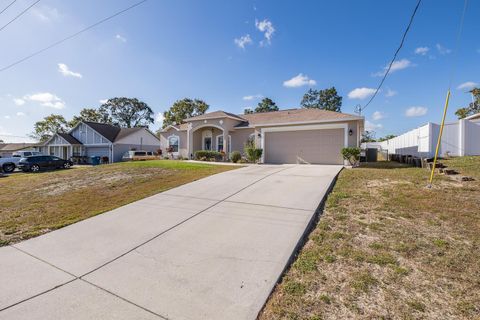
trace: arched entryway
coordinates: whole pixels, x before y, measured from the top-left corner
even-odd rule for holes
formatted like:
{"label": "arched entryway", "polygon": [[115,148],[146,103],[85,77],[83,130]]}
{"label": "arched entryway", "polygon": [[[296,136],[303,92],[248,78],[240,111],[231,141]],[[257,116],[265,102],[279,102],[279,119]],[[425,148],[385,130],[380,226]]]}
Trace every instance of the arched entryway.
{"label": "arched entryway", "polygon": [[228,133],[220,126],[212,124],[206,124],[192,129],[190,142],[192,147],[191,150],[192,155],[194,155],[196,151],[200,150],[223,151],[228,155],[230,139]]}

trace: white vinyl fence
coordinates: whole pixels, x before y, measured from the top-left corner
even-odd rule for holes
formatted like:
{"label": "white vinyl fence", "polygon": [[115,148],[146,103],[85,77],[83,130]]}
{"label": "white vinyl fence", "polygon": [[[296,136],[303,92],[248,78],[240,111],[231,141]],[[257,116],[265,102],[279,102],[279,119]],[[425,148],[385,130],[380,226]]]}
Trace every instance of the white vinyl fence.
{"label": "white vinyl fence", "polygon": [[[443,131],[439,155],[444,156],[449,155],[453,156],[480,155],[480,120],[469,120],[463,119],[458,121],[446,123]],[[392,139],[381,142],[381,148],[388,151],[389,154],[393,154],[410,155],[420,157],[434,157],[440,126],[434,123],[429,123],[423,126],[405,133]]]}

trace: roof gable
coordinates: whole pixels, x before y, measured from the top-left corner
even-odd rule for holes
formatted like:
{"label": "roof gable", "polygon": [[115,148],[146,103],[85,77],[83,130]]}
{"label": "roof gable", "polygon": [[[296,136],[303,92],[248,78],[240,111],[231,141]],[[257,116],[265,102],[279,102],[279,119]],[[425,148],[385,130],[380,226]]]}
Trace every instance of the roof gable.
{"label": "roof gable", "polygon": [[121,130],[121,128],[109,124],[93,122],[85,121],[82,122],[87,125],[105,138],[111,142],[114,142],[117,136]]}
{"label": "roof gable", "polygon": [[81,145],[82,143],[76,139],[76,138],[71,135],[67,133],[60,133],[60,132],[56,134],[58,135],[64,139],[64,140],[70,144],[79,144]]}
{"label": "roof gable", "polygon": [[194,121],[211,119],[226,118],[230,118],[241,121],[245,121],[245,119],[238,115],[231,113],[219,110],[220,111],[216,111],[197,116],[192,117],[185,119],[185,122],[189,122]]}

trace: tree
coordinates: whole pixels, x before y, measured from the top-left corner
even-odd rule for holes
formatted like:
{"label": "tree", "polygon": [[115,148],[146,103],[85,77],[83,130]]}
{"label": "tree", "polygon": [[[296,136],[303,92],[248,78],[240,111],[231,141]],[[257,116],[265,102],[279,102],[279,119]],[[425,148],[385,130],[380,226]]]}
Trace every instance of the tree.
{"label": "tree", "polygon": [[278,111],[279,109],[275,102],[272,99],[268,98],[263,98],[261,102],[260,101],[255,109],[255,113],[260,113],[267,112]]}
{"label": "tree", "polygon": [[136,98],[117,97],[108,100],[107,102],[101,105],[98,111],[102,116],[102,121],[107,123],[111,120],[112,124],[122,127],[130,128],[135,127],[147,126],[154,123],[154,117],[153,119],[154,112],[146,103],[141,101]]}
{"label": "tree", "polygon": [[244,110],[244,114],[253,114],[254,112],[255,111],[250,108],[245,108]]}
{"label": "tree", "polygon": [[110,123],[112,119],[105,119],[103,115],[97,109],[91,108],[85,108],[80,111],[79,115],[77,115],[73,116],[73,119],[69,122],[69,126],[72,128],[76,126],[79,122],[84,121],[97,122],[106,123]]}
{"label": "tree", "polygon": [[65,132],[69,129],[68,123],[62,115],[50,114],[52,115],[47,116],[42,120],[35,123],[34,126],[34,132],[30,136],[42,142],[47,140],[52,137],[55,133],[60,132]]}
{"label": "tree", "polygon": [[314,108],[331,111],[340,112],[342,103],[342,97],[338,95],[335,87],[331,87],[326,89],[320,90],[309,89],[305,94],[302,99],[301,104],[302,108]]}
{"label": "tree", "polygon": [[381,142],[392,139],[396,137],[396,135],[390,134],[388,135],[387,135],[384,137],[377,139],[377,142]]}
{"label": "tree", "polygon": [[194,99],[184,98],[185,99],[175,101],[169,110],[165,111],[164,114],[163,128],[168,127],[166,126],[171,125],[183,123],[186,118],[192,117],[204,114],[208,109],[209,105],[202,100],[198,99]]}
{"label": "tree", "polygon": [[468,107],[460,108],[455,112],[459,119],[462,119],[474,114],[479,113],[480,113],[480,88],[475,88],[470,91],[469,92],[473,95],[474,101],[475,102],[470,103]]}
{"label": "tree", "polygon": [[365,131],[362,136],[361,142],[363,143],[366,142],[375,142],[375,132],[373,131]]}

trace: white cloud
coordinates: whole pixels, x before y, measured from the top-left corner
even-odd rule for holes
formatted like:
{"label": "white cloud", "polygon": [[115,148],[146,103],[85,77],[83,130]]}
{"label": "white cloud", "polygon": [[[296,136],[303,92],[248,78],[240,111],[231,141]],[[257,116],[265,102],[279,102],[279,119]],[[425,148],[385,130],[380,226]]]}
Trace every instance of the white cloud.
{"label": "white cloud", "polygon": [[72,76],[70,77],[82,78],[82,75],[79,73],[71,71],[66,64],[62,63],[59,63],[58,66],[58,71],[63,75],[67,77]]}
{"label": "white cloud", "polygon": [[13,101],[16,104],[14,105],[20,106],[24,105],[26,101],[24,99],[18,98],[14,98]]}
{"label": "white cloud", "polygon": [[420,47],[416,48],[414,52],[416,52],[414,53],[420,55],[424,56],[429,52],[430,48],[428,47]]}
{"label": "white cloud", "polygon": [[365,130],[368,131],[372,131],[377,130],[383,128],[383,126],[382,124],[378,124],[370,122],[371,121],[366,120],[365,123]]}
{"label": "white cloud", "polygon": [[162,124],[164,120],[164,117],[163,112],[158,112],[155,118],[155,122],[158,124]]}
{"label": "white cloud", "polygon": [[104,104],[109,100],[107,99],[100,99],[99,102],[100,104]]}
{"label": "white cloud", "polygon": [[457,89],[460,90],[470,90],[474,88],[479,86],[479,84],[471,81],[470,81],[463,83],[458,86]]}
{"label": "white cloud", "polygon": [[441,54],[443,55],[448,54],[452,52],[452,50],[445,47],[438,43],[437,42],[436,47],[437,51]]}
{"label": "white cloud", "polygon": [[22,117],[27,115],[23,112],[18,112],[15,114],[19,117]]}
{"label": "white cloud", "polygon": [[45,6],[39,7],[34,7],[31,9],[31,13],[38,19],[41,21],[45,22],[49,22],[53,20],[57,20],[60,18],[60,14],[58,10],[58,9],[47,6],[43,5]]}
{"label": "white cloud", "polygon": [[240,38],[236,38],[235,37],[234,42],[239,48],[244,49],[245,49],[245,46],[253,43],[253,42],[249,34],[245,34],[247,35],[241,36]]}
{"label": "white cloud", "polygon": [[261,94],[257,94],[255,95],[251,95],[245,96],[244,95],[243,100],[248,101],[259,99],[263,97]]}
{"label": "white cloud", "polygon": [[398,94],[398,92],[390,89],[391,88],[388,88],[386,93],[385,96],[388,97],[392,97]]}
{"label": "white cloud", "polygon": [[284,87],[294,88],[304,86],[312,86],[316,85],[316,81],[312,79],[311,79],[306,75],[302,75],[304,74],[300,73],[297,75],[290,79],[283,82]]}
{"label": "white cloud", "polygon": [[32,95],[28,95],[24,97],[25,100],[34,101],[34,102],[38,102],[43,106],[56,109],[61,109],[65,108],[65,102],[57,96],[53,94],[48,92],[43,92],[45,93],[37,93]]}
{"label": "white cloud", "polygon": [[119,34],[116,34],[115,38],[121,42],[126,43],[127,41],[127,39],[123,36]]}
{"label": "white cloud", "polygon": [[348,98],[353,99],[358,99],[362,100],[367,98],[371,96],[375,93],[376,89],[363,87],[361,88],[357,88],[353,90],[348,93]]}
{"label": "white cloud", "polygon": [[275,31],[275,29],[272,23],[272,22],[267,19],[265,19],[261,21],[255,20],[255,25],[258,30],[264,34],[265,40],[263,40],[259,43],[262,45],[270,44],[271,42],[272,37]]}
{"label": "white cloud", "polygon": [[8,119],[12,118],[8,115],[5,115],[4,118],[8,120]]}
{"label": "white cloud", "polygon": [[418,117],[422,116],[426,114],[428,110],[428,108],[419,106],[414,106],[409,108],[408,108],[405,113],[406,116],[409,117]]}
{"label": "white cloud", "polygon": [[[413,65],[410,60],[406,59],[400,59],[402,60],[394,61],[394,62],[391,67],[390,72],[391,73],[392,73],[399,70],[405,69],[409,67],[413,66]],[[388,65],[384,67],[383,71],[378,72],[373,75],[375,76],[384,76],[386,71],[388,70]]]}
{"label": "white cloud", "polygon": [[381,120],[381,119],[385,118],[385,114],[384,113],[379,111],[375,111],[372,115],[372,119],[375,121]]}

